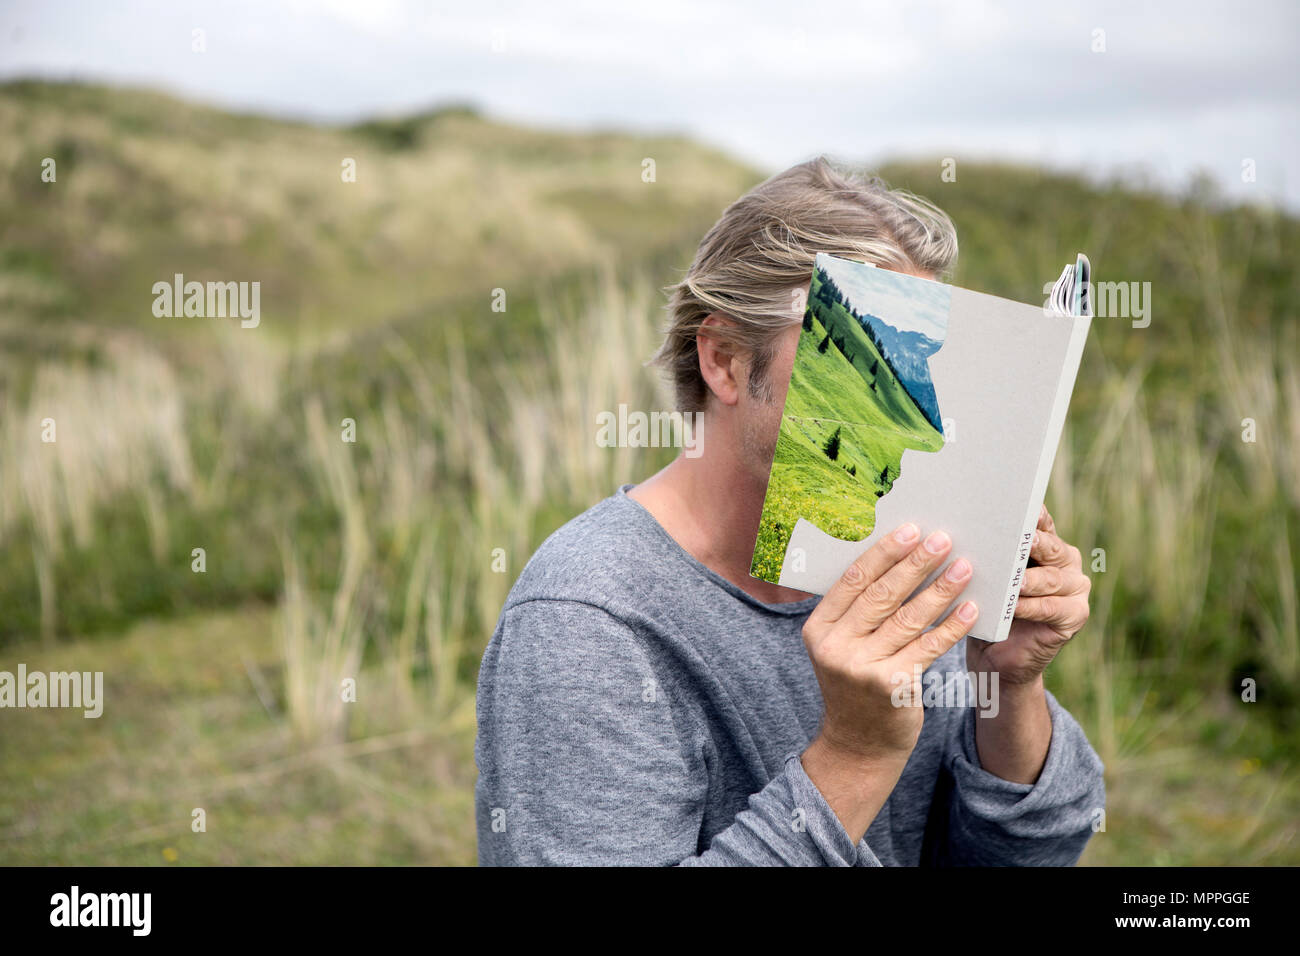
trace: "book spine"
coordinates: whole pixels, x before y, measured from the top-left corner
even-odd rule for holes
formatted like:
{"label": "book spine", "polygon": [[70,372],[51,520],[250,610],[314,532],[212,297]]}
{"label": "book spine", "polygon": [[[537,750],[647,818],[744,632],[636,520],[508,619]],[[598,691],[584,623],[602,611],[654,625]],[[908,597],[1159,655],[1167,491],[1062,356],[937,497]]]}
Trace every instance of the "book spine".
{"label": "book spine", "polygon": [[1070,343],[1064,360],[1052,413],[1043,436],[1040,460],[1019,541],[1018,560],[1001,607],[1001,615],[993,641],[1004,641],[1009,633],[1028,561],[1034,534],[1045,496],[1079,366],[1091,322],[1091,316],[1072,317],[1073,326]]}
{"label": "book spine", "polygon": [[1007,638],[1013,619],[1028,560],[1038,516],[1041,509],[1043,498],[1036,493],[1030,514],[1026,520],[1026,526],[1019,537],[1016,567],[1009,584],[1007,594],[1002,606],[1002,614],[993,640],[1001,641]]}

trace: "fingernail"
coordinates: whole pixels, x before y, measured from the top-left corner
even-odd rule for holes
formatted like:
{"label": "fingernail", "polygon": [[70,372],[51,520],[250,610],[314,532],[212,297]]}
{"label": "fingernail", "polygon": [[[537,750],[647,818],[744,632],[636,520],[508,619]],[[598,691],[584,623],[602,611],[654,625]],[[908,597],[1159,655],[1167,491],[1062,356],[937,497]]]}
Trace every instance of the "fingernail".
{"label": "fingernail", "polygon": [[958,608],[957,615],[960,620],[967,623],[971,622],[977,617],[978,609],[975,602],[967,601]]}
{"label": "fingernail", "polygon": [[940,531],[936,531],[929,536],[925,542],[925,546],[926,550],[933,554],[941,553],[950,543],[949,536],[944,532]]}
{"label": "fingernail", "polygon": [[897,529],[894,536],[897,541],[905,544],[914,541],[919,534],[919,529],[914,523],[906,523]]}
{"label": "fingernail", "polygon": [[950,581],[955,582],[963,580],[970,574],[971,567],[968,561],[964,557],[950,565],[944,576]]}

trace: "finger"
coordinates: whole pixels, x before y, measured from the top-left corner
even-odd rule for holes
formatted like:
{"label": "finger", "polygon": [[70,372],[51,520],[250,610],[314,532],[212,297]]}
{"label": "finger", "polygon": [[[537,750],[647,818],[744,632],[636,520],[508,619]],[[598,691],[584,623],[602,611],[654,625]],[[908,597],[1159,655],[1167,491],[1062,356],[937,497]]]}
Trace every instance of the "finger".
{"label": "finger", "polygon": [[1041,508],[1039,518],[1037,524],[1038,529],[1047,531],[1053,533],[1056,531],[1053,519],[1045,504]]}
{"label": "finger", "polygon": [[938,625],[914,639],[895,655],[903,669],[910,673],[913,667],[919,665],[923,670],[958,643],[967,634],[978,618],[978,608],[974,601],[965,601]]}
{"label": "finger", "polygon": [[1061,593],[1065,590],[1066,577],[1063,569],[1053,566],[1038,566],[1026,568],[1020,593],[1020,597],[1039,596]]}
{"label": "finger", "polygon": [[1067,543],[1053,532],[1039,530],[1035,532],[1029,556],[1040,565],[1045,565],[1063,568],[1081,567],[1081,556],[1077,549]]}
{"label": "finger", "polygon": [[946,532],[936,531],[930,535],[917,547],[859,594],[841,618],[841,622],[858,634],[865,635],[874,631],[891,616],[942,562],[953,545]]}
{"label": "finger", "polygon": [[878,648],[882,655],[892,655],[914,640],[926,627],[930,626],[967,586],[973,573],[970,563],[965,557],[954,562],[926,588],[892,614],[869,638]]}
{"label": "finger", "polygon": [[1071,634],[1081,628],[1085,620],[1083,611],[1078,605],[1077,599],[1067,596],[1049,595],[1047,596],[1022,598],[1018,601],[1014,617],[1019,620],[1030,621],[1045,624],[1063,633]]}
{"label": "finger", "polygon": [[839,620],[859,595],[899,561],[915,550],[920,540],[919,528],[909,521],[880,540],[856,559],[826,594],[810,616],[810,620],[827,625]]}

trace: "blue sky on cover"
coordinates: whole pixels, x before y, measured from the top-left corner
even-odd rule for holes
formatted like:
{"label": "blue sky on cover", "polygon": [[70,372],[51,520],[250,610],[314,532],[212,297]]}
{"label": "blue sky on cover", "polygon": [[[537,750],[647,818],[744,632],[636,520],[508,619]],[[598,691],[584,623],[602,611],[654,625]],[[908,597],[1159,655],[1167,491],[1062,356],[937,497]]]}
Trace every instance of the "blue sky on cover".
{"label": "blue sky on cover", "polygon": [[902,331],[918,331],[942,344],[946,334],[951,296],[951,287],[945,284],[826,255],[819,255],[817,261],[845,294],[858,312],[871,314]]}

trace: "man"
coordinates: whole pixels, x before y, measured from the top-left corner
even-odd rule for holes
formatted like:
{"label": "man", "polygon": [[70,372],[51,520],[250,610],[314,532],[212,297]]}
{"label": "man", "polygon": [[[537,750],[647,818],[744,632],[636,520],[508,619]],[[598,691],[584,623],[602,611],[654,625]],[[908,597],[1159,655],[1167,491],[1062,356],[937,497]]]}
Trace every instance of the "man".
{"label": "man", "polygon": [[[776,175],[730,206],[706,236],[688,273],[671,293],[671,328],[655,361],[671,373],[681,411],[702,413],[702,446],[640,484],[624,487],[550,536],[511,590],[479,675],[476,808],[481,864],[798,865],[973,865],[1073,864],[1104,804],[1103,767],[1077,723],[1043,687],[1043,669],[1087,620],[1089,584],[1077,550],[1058,537],[1044,509],[1009,639],[997,645],[963,638],[980,611],[967,600],[939,620],[973,573],[941,531],[923,540],[910,523],[866,552],[823,599],[757,580],[747,574],[803,312],[793,306],[819,251],[927,277],[943,276],[956,260],[956,236],[949,218],[924,200],[836,170],[821,158]],[[997,674],[998,700],[979,718],[973,707],[897,706],[900,674],[912,683],[916,666],[934,674]],[[909,601],[908,596],[945,561],[948,570]]]}

